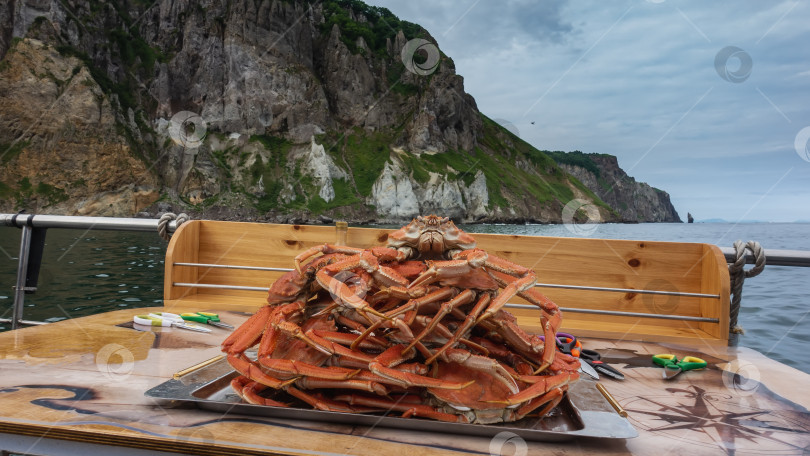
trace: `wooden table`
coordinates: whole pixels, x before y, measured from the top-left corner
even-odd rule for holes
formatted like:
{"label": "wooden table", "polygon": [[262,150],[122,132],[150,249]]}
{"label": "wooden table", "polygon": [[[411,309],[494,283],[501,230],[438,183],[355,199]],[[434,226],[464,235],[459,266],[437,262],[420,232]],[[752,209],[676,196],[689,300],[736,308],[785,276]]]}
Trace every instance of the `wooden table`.
{"label": "wooden table", "polygon": [[[175,372],[220,354],[219,343],[229,332],[215,327],[210,335],[173,328],[157,328],[146,332],[119,326],[130,321],[136,310],[123,310],[0,334],[0,450],[42,454],[91,454],[112,451],[108,445],[116,445],[116,454],[140,455],[163,451],[199,454],[403,454],[414,455],[500,454],[490,438],[464,436],[275,419],[202,410],[182,404],[160,403],[142,394],[148,389],[169,380]],[[629,419],[639,432],[638,438],[626,440],[583,438],[563,443],[526,442],[528,453],[587,454],[805,454],[810,451],[809,376],[747,349],[710,346],[686,348],[659,344],[586,339],[585,347],[598,349],[611,364],[626,373],[626,381],[601,381],[629,413]],[[670,383],[661,379],[661,370],[651,366],[651,353],[700,354],[710,363],[709,369],[684,373]],[[222,312],[222,319],[237,326],[248,317],[244,313]],[[500,450],[507,455],[514,454],[515,446],[507,445]],[[736,377],[721,367],[746,375]]]}

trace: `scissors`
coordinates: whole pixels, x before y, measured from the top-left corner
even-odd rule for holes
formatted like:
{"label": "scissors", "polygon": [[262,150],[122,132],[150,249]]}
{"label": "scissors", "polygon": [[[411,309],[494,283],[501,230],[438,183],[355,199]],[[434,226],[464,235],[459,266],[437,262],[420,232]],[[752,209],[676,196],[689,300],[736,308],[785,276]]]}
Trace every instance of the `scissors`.
{"label": "scissors", "polygon": [[620,371],[601,361],[601,355],[596,351],[588,349],[582,349],[580,355],[581,360],[583,360],[598,372],[615,379],[620,380],[624,380],[624,376]]}
{"label": "scissors", "polygon": [[[581,342],[574,336],[568,333],[558,332],[555,337],[558,349],[562,352],[576,357],[580,357],[582,348]],[[581,362],[580,372],[583,372],[597,380],[599,379],[599,374],[588,362]],[[541,340],[545,341],[544,336],[539,336]]]}
{"label": "scissors", "polygon": [[186,323],[179,315],[165,312],[157,312],[146,315],[136,315],[133,319],[135,324],[147,326],[155,326],[170,327],[174,326],[180,328],[195,331],[208,333],[213,330],[198,325]]}
{"label": "scissors", "polygon": [[669,354],[657,354],[659,355],[654,355],[652,359],[654,363],[664,368],[663,378],[668,380],[673,378],[684,371],[707,368],[707,362],[700,358],[692,356],[687,356],[680,360],[677,359],[675,355]]}
{"label": "scissors", "polygon": [[558,332],[556,335],[556,343],[558,348],[564,353],[569,354],[575,357],[579,357],[582,346],[578,339],[574,336],[568,333]]}
{"label": "scissors", "polygon": [[218,314],[214,313],[206,312],[192,312],[188,313],[183,313],[179,315],[183,320],[206,324],[218,327],[230,329],[234,329],[234,326],[225,323],[220,320]]}

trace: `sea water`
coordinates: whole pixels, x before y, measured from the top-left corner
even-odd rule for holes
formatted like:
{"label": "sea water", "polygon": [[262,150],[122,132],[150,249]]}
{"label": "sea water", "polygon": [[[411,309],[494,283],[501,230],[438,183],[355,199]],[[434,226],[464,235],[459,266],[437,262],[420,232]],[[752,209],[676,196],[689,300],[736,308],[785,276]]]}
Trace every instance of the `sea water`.
{"label": "sea water", "polygon": [[[119,309],[162,305],[163,263],[167,243],[153,233],[92,231],[51,229],[47,234],[42,268],[37,292],[25,297],[24,319],[51,322]],[[809,373],[810,369],[803,356],[810,338],[810,268],[767,266],[759,276],[746,280],[739,321],[746,333],[739,338],[739,344],[757,350],[774,359]],[[736,239],[759,241],[765,249],[787,249],[810,250],[810,224],[731,223],[693,224],[613,224],[569,226],[561,225],[461,225],[468,232],[530,235],[709,243],[729,248]],[[0,317],[10,318],[16,274],[20,229],[2,227],[0,231]],[[10,324],[0,324],[0,330],[10,330]]]}

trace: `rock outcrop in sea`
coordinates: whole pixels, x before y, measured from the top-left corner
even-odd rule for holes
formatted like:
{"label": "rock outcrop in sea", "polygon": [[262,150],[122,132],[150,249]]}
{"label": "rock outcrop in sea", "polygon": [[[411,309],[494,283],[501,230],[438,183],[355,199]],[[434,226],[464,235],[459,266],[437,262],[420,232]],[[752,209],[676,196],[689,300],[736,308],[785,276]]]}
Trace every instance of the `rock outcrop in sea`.
{"label": "rock outcrop in sea", "polygon": [[386,9],[349,1],[262,0],[138,1],[13,0],[0,7],[0,211],[126,216],[168,208],[201,217],[288,222],[332,220],[399,222],[421,213],[439,213],[462,221],[561,222],[564,205],[576,198],[596,207],[601,221],[671,221],[673,212],[667,195],[614,170],[619,183],[615,192],[603,195],[586,172],[556,162],[479,112],[451,58],[440,51],[424,28],[397,18]]}

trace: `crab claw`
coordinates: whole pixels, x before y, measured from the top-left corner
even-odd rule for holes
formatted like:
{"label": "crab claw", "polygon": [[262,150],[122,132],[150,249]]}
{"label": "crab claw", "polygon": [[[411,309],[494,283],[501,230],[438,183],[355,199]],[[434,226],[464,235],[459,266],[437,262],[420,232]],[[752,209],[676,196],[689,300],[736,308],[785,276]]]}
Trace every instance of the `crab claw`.
{"label": "crab claw", "polygon": [[542,376],[534,383],[529,387],[503,400],[495,401],[486,401],[488,402],[509,405],[518,405],[539,397],[557,388],[563,387],[579,378],[578,372],[564,372],[559,374],[548,376]]}
{"label": "crab claw", "polygon": [[428,261],[429,268],[423,273],[408,285],[408,288],[427,285],[443,279],[450,279],[464,276],[473,270],[480,268],[486,263],[488,256],[486,251],[476,249],[463,252],[459,255],[464,259],[459,259],[444,261]]}

